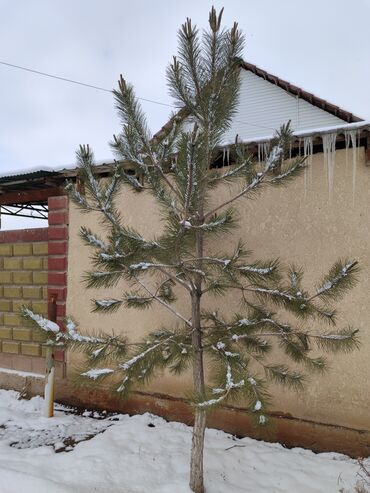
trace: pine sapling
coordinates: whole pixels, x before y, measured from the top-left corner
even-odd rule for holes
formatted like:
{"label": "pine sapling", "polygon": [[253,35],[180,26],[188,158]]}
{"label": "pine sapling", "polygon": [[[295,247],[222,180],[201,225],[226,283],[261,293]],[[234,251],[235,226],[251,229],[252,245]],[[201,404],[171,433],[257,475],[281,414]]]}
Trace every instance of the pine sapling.
{"label": "pine sapling", "polygon": [[[81,146],[77,153],[80,175],[85,185],[85,194],[79,193],[72,182],[67,187],[72,200],[82,211],[99,213],[108,232],[104,237],[85,227],[81,228],[81,239],[92,251],[92,267],[84,279],[88,288],[113,288],[114,296],[93,300],[93,310],[109,314],[117,310],[148,310],[155,304],[173,315],[173,325],[166,327],[148,328],[148,334],[140,341],[132,340],[132,335],[99,333],[81,336],[74,321],[67,318],[65,331],[57,330],[43,318],[26,308],[23,315],[33,320],[36,327],[46,332],[49,343],[83,350],[87,356],[82,378],[98,382],[108,378],[117,394],[124,395],[141,384],[147,384],[160,369],[181,376],[189,369],[192,373],[194,422],[190,471],[190,487],[196,493],[204,492],[203,469],[203,453],[207,411],[216,406],[240,400],[253,418],[262,425],[268,421],[269,385],[281,384],[299,390],[305,383],[304,373],[323,372],[327,366],[322,352],[349,351],[358,347],[357,330],[350,327],[337,328],[333,304],[355,283],[358,269],[356,260],[338,260],[317,286],[308,291],[303,283],[303,270],[295,266],[284,267],[278,259],[257,260],[237,236],[238,211],[244,208],[244,201],[270,187],[282,186],[300,174],[305,167],[305,157],[288,158],[291,133],[289,124],[282,127],[271,142],[265,162],[260,164],[237,138],[232,150],[234,164],[217,170],[213,166],[222,151],[222,137],[230,127],[238,102],[243,37],[236,23],[229,29],[221,28],[222,11],[217,15],[213,7],[210,13],[208,30],[201,34],[188,18],[180,30],[178,55],[167,68],[167,79],[170,92],[180,110],[160,136],[152,137],[143,112],[131,86],[121,77],[114,96],[122,127],[121,133],[113,138],[111,146],[118,159],[108,179],[100,179],[95,169],[93,154],[89,146]],[[140,193],[150,193],[157,204],[163,227],[156,237],[148,238],[141,232],[126,225],[124,214],[119,211],[120,199],[128,188],[137,192],[138,215],[144,214],[140,209]],[[234,313],[218,300],[237,295],[241,302],[240,312]],[[128,174],[122,164],[128,162],[136,168],[135,176]],[[176,302],[179,297],[188,303],[183,311]],[[117,284],[126,288],[123,296],[118,296]],[[218,192],[228,184],[229,196]],[[212,304],[220,308],[209,309]]]}

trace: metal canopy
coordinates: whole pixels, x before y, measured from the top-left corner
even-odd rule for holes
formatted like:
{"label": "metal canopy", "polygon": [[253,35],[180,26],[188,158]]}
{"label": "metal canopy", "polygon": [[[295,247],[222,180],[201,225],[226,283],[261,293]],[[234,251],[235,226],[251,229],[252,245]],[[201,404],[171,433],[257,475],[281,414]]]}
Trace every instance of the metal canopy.
{"label": "metal canopy", "polygon": [[63,172],[41,170],[33,172],[24,173],[8,176],[0,177],[0,217],[4,215],[46,220],[48,217],[48,197],[61,195],[65,193],[63,189],[65,179],[65,175]]}

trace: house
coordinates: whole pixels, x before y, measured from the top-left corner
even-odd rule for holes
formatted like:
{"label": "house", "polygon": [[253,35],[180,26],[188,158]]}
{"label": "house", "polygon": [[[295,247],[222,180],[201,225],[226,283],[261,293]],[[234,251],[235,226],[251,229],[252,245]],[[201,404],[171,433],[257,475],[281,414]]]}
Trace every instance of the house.
{"label": "house", "polygon": [[[304,153],[310,164],[304,176],[295,180],[286,187],[267,190],[256,202],[239,204],[240,226],[239,234],[260,259],[279,256],[283,261],[304,266],[307,282],[315,285],[338,257],[350,257],[359,260],[362,270],[361,282],[341,304],[341,325],[351,324],[361,329],[362,349],[355,353],[341,355],[332,361],[332,372],[311,379],[303,394],[276,391],[272,415],[273,429],[254,429],[242,409],[225,406],[210,415],[209,426],[219,427],[231,432],[280,441],[289,445],[307,446],[315,450],[336,450],[354,455],[369,455],[370,427],[367,410],[370,404],[370,395],[368,382],[370,338],[368,330],[368,293],[370,289],[370,251],[368,247],[370,239],[370,122],[365,121],[250,64],[242,63],[242,86],[238,112],[220,150],[217,166],[232,165],[232,144],[235,133],[261,161],[265,158],[267,140],[272,137],[273,129],[290,119],[295,133],[291,154]],[[82,248],[78,232],[82,224],[97,229],[97,216],[80,214],[64,194],[63,183],[66,178],[78,181],[76,170],[63,170],[49,175],[42,173],[0,178],[0,204],[6,207],[23,204],[34,207],[48,205],[48,228],[0,232],[0,254],[2,263],[0,308],[2,316],[0,366],[0,386],[19,388],[27,383],[34,392],[42,390],[42,380],[31,374],[17,372],[43,373],[43,345],[16,314],[19,304],[30,302],[35,309],[61,322],[66,313],[78,320],[81,327],[112,329],[142,336],[147,330],[171,321],[170,315],[159,308],[141,312],[122,310],[107,317],[91,312],[90,298],[102,297],[102,292],[81,290],[81,277],[89,267],[89,251]],[[191,410],[178,389],[177,380],[165,374],[148,387],[135,392],[128,402],[123,403],[102,388],[96,391],[73,388],[70,376],[79,355],[56,352],[58,380],[57,397],[64,402],[137,412],[150,411],[173,419],[191,421]],[[120,202],[126,222],[149,237],[161,227],[151,195],[127,192]],[[163,138],[172,126],[170,120],[154,138]],[[97,167],[102,177],[110,171],[108,163]],[[234,300],[225,298],[225,306],[232,305]],[[184,126],[189,116],[183,113]],[[139,203],[141,214],[136,215]]]}

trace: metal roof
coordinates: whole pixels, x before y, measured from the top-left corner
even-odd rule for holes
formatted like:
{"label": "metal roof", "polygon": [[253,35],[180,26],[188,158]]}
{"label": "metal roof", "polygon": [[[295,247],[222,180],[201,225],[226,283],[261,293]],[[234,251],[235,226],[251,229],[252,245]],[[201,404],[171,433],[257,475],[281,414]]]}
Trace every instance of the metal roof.
{"label": "metal roof", "polygon": [[35,171],[24,172],[17,174],[0,177],[0,206],[6,205],[10,206],[22,204],[34,204],[43,205],[47,204],[48,196],[61,195],[63,193],[63,185],[66,179],[64,173],[58,171],[40,170]]}
{"label": "metal roof", "polygon": [[37,180],[48,177],[61,175],[58,171],[37,170],[39,171],[27,172],[12,175],[0,176],[0,185],[8,183],[14,183],[25,180],[30,181]]}

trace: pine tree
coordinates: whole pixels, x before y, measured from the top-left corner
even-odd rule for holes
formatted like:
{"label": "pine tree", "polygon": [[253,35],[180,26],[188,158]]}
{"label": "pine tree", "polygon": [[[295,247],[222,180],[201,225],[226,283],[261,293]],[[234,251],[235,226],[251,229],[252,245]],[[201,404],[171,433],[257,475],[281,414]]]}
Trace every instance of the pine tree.
{"label": "pine tree", "polygon": [[[173,327],[159,327],[140,341],[133,341],[124,336],[107,334],[81,335],[74,321],[66,320],[66,331],[28,309],[23,312],[38,328],[47,332],[49,343],[85,350],[88,366],[82,373],[84,377],[99,381],[112,376],[115,391],[124,396],[132,388],[149,381],[159,370],[166,369],[177,376],[192,369],[194,422],[190,471],[190,488],[197,493],[203,493],[203,450],[207,411],[217,405],[240,399],[259,424],[266,424],[268,416],[269,385],[282,384],[300,390],[304,384],[304,372],[323,372],[327,364],[321,352],[350,351],[358,346],[357,330],[351,328],[337,329],[334,304],[356,281],[357,261],[339,260],[311,293],[303,286],[303,270],[294,266],[284,267],[277,259],[256,261],[243,243],[234,237],[238,214],[234,206],[243,207],[243,200],[254,196],[265,188],[284,185],[305,168],[305,157],[289,158],[290,126],[283,126],[271,142],[265,163],[259,163],[236,138],[233,148],[235,164],[216,170],[212,166],[220,152],[223,136],[229,128],[237,106],[240,81],[240,59],[243,48],[243,37],[236,23],[229,29],[221,28],[222,10],[218,16],[212,7],[209,18],[209,29],[201,34],[188,18],[178,33],[179,50],[167,70],[168,88],[186,122],[177,114],[173,115],[168,133],[160,138],[152,138],[143,112],[131,86],[121,77],[114,96],[123,131],[113,138],[111,146],[118,159],[109,179],[100,180],[95,170],[93,153],[88,146],[81,146],[77,154],[80,173],[85,185],[85,194],[79,193],[71,182],[67,187],[71,198],[83,212],[99,212],[108,231],[105,239],[85,227],[81,229],[82,240],[93,250],[93,267],[86,277],[86,286],[96,288],[113,288],[122,280],[130,287],[123,297],[94,300],[94,310],[108,314],[121,308],[143,310],[158,304],[173,315]],[[139,232],[125,225],[125,217],[118,210],[118,192],[123,193],[129,187],[140,193],[151,193],[158,205],[165,226],[157,238],[148,239]],[[204,302],[214,296],[216,300],[232,293],[241,297],[241,314],[221,310],[207,311]],[[218,190],[225,183],[230,184],[230,197],[224,202],[217,202]],[[188,311],[183,313],[175,305],[178,296],[188,299]],[[137,171],[135,176],[126,172],[121,162],[132,163]],[[234,248],[217,249],[216,245],[225,245],[234,242]],[[204,375],[205,365],[211,370],[208,382]]]}

